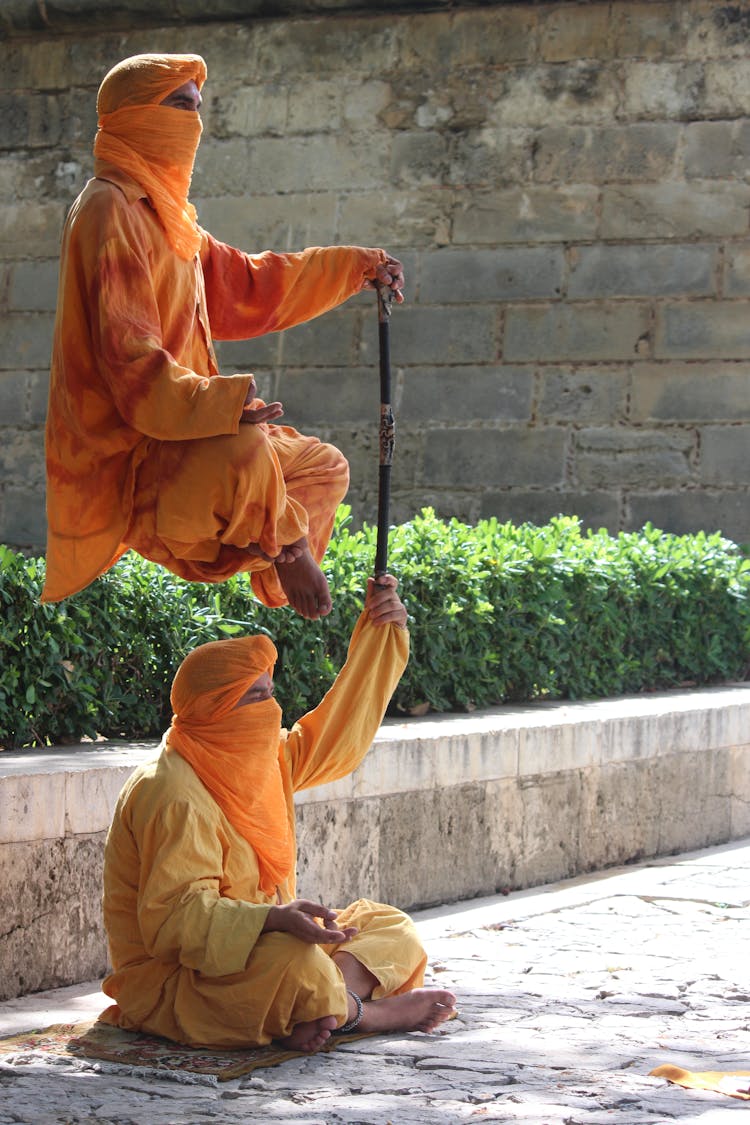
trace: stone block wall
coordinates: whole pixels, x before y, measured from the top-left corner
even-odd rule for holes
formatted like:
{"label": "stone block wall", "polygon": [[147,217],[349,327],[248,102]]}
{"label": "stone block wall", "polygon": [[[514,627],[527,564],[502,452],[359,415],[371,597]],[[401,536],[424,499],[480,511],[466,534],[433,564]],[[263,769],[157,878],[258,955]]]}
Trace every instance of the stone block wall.
{"label": "stone block wall", "polygon": [[[614,531],[653,522],[669,530],[719,529],[738,541],[750,541],[750,231],[750,16],[745,5],[703,0],[463,4],[433,11],[417,1],[357,11],[358,4],[267,4],[257,19],[254,5],[224,2],[203,23],[175,22],[171,4],[131,5],[130,22],[116,4],[69,3],[33,22],[15,0],[9,4],[0,77],[0,541],[37,550],[44,545],[43,425],[59,234],[67,207],[90,173],[96,87],[103,73],[121,57],[144,50],[200,51],[208,62],[203,137],[192,188],[201,220],[217,236],[249,250],[349,242],[386,246],[406,262],[409,303],[393,312],[392,332],[397,445],[393,474],[393,520],[402,521],[428,503],[444,516],[543,521],[562,510]],[[329,316],[286,333],[219,348],[223,370],[255,370],[261,393],[284,401],[287,421],[339,443],[352,463],[351,499],[356,518],[375,520],[377,488],[377,326],[372,294],[363,294]]]}

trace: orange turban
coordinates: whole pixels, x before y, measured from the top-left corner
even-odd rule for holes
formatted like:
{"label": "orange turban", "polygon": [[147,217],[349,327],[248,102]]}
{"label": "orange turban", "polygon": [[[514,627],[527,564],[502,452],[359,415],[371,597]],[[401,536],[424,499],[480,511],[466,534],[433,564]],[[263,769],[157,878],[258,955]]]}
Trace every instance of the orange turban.
{"label": "orange turban", "polygon": [[97,103],[99,128],[94,143],[97,175],[103,163],[110,163],[130,175],[146,192],[164,227],[171,246],[181,258],[188,260],[196,254],[201,244],[195,208],[187,201],[195,156],[202,130],[199,114],[159,104],[172,92],[191,80],[201,89],[207,74],[204,60],[197,55],[144,54],[125,59],[108,72],[99,88]]}
{"label": "orange turban", "polygon": [[171,700],[175,714],[166,737],[167,745],[187,760],[232,824],[254,849],[259,861],[260,887],[269,897],[291,873],[296,859],[282,772],[281,709],[274,699],[235,707],[242,694],[265,672],[271,672],[278,656],[274,644],[264,635],[207,643],[191,651],[180,666],[173,681]]}

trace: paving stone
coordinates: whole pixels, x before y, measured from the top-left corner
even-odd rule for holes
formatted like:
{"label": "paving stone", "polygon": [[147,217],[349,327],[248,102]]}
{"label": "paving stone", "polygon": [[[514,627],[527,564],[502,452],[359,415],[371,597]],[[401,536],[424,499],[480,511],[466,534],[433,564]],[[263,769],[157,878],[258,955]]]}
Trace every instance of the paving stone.
{"label": "paving stone", "polygon": [[[436,908],[416,916],[431,959],[429,981],[456,990],[460,1015],[435,1035],[409,1034],[374,1037],[222,1084],[201,1077],[187,1085],[143,1071],[131,1075],[112,1064],[65,1058],[38,1059],[26,1052],[0,1054],[0,1125],[179,1125],[256,1120],[312,1125],[424,1125],[428,1122],[520,1122],[526,1125],[663,1125],[676,1121],[721,1125],[734,1113],[746,1112],[746,1103],[706,1092],[686,1091],[647,1076],[651,1068],[668,1061],[694,1069],[742,1069],[750,1054],[750,1032],[746,1015],[750,978],[742,943],[749,921],[750,840],[612,871],[525,892]],[[0,1004],[0,1034],[97,1013],[105,1000],[92,983]]]}

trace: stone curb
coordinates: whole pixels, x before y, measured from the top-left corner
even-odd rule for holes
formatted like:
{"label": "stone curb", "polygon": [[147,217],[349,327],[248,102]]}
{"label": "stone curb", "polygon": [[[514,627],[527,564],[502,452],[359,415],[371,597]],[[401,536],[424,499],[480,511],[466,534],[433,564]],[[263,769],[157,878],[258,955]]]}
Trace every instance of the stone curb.
{"label": "stone curb", "polygon": [[[362,767],[347,779],[298,794],[298,894],[339,905],[361,896],[411,909],[528,887],[639,859],[724,842],[750,833],[750,686],[739,684],[706,689],[575,703],[544,703],[383,725]],[[156,749],[156,743],[106,744],[0,754],[0,880],[6,901],[0,940],[0,958],[8,968],[0,983],[0,999],[93,977],[107,970],[100,906],[103,843],[116,797],[129,772]]]}

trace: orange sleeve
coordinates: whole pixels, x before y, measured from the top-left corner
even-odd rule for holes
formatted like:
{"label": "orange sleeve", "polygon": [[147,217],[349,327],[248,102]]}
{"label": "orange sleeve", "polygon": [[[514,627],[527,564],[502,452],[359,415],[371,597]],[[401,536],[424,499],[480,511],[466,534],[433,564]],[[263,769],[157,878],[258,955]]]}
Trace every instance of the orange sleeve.
{"label": "orange sleeve", "polygon": [[408,660],[409,631],[392,624],[377,627],[370,622],[367,612],[363,611],[352,635],[346,661],[334,683],[320,704],[296,723],[287,735],[286,750],[294,791],[326,783],[348,775],[361,763],[369,749],[385,714],[388,703]]}
{"label": "orange sleeve", "polygon": [[204,231],[204,244],[201,256],[204,272],[211,331],[216,339],[244,339],[292,327],[318,316],[339,305],[360,290],[365,279],[373,277],[376,266],[387,259],[386,251],[353,246],[313,247],[297,253],[281,254],[268,251],[255,255],[246,254],[218,241]]}

